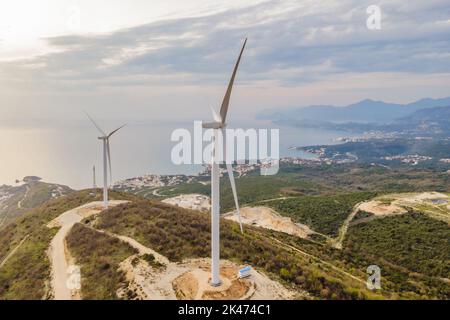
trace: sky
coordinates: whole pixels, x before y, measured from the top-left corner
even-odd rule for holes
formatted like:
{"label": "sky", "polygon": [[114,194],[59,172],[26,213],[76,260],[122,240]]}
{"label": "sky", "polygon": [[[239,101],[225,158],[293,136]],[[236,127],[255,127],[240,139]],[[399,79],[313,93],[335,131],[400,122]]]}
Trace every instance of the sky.
{"label": "sky", "polygon": [[[194,120],[212,120],[211,108],[219,109],[235,61],[246,36],[248,41],[236,79],[227,120],[233,126],[256,125],[255,118],[262,111],[322,104],[345,105],[368,99],[407,103],[426,97],[437,98],[450,96],[450,6],[447,0],[321,0],[38,0],[1,0],[0,5],[0,174],[0,183],[10,183],[26,175],[38,175],[49,181],[80,187],[90,186],[92,164],[101,169],[101,150],[96,131],[83,112],[88,111],[106,132],[125,123],[129,124],[112,140],[113,175],[119,179],[150,173],[175,173],[193,169],[170,166],[170,131],[176,128],[191,129]],[[332,137],[323,132],[287,132],[282,131],[279,136],[286,148],[290,145],[324,144]],[[375,4],[381,11],[380,29],[368,29],[366,22],[370,15],[366,9]]]}
{"label": "sky", "polygon": [[[450,96],[450,6],[446,0],[412,1],[388,0],[373,1],[349,0],[271,0],[213,0],[42,0],[38,1],[4,0],[0,5],[0,125],[6,127],[67,126],[85,120],[82,110],[86,110],[101,120],[158,123],[210,118],[210,107],[219,108],[232,68],[244,38],[248,37],[248,43],[237,78],[230,117],[239,118],[254,117],[260,110],[323,104],[344,105],[368,98],[390,102],[406,103],[425,97],[436,98]],[[381,30],[369,30],[366,25],[368,5],[377,5],[381,10]]]}

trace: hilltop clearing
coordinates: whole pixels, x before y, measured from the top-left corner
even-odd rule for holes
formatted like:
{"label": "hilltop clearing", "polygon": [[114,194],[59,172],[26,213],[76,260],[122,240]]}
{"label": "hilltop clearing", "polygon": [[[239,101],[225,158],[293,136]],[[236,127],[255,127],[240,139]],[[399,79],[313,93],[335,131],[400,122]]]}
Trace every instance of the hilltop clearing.
{"label": "hilltop clearing", "polygon": [[181,194],[181,195],[169,198],[162,200],[162,202],[173,205],[178,206],[182,208],[201,211],[205,212],[209,212],[211,207],[210,203],[210,199],[208,196],[199,194]]}
{"label": "hilltop clearing", "polygon": [[373,218],[394,215],[403,214],[410,210],[424,213],[432,218],[446,222],[450,225],[450,198],[447,194],[436,192],[425,192],[421,193],[412,193],[390,194],[377,197],[370,201],[362,203],[358,206],[358,210],[372,214]]}
{"label": "hilltop clearing", "polygon": [[[282,216],[270,208],[261,206],[256,207],[245,207],[240,209],[242,223],[244,224],[256,226],[276,231],[284,232],[288,234],[297,236],[302,238],[306,238],[310,235],[314,233],[308,226],[293,222],[291,218]],[[237,222],[239,221],[238,217],[235,211],[234,211],[224,215],[224,218],[230,220]]]}

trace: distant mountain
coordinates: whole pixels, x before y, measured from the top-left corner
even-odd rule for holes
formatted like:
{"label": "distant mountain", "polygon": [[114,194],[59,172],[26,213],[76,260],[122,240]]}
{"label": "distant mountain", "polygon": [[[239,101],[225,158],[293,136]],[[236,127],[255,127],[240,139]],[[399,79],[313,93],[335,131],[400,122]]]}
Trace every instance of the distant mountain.
{"label": "distant mountain", "polygon": [[417,101],[406,105],[409,108],[416,110],[433,107],[450,106],[450,96],[446,98],[437,99],[425,98]]}
{"label": "distant mountain", "polygon": [[433,108],[421,109],[404,118],[397,119],[396,123],[401,123],[415,125],[420,125],[425,123],[430,124],[434,123],[443,126],[450,126],[450,102],[448,106],[438,107]]}
{"label": "distant mountain", "polygon": [[428,108],[446,106],[450,106],[450,97],[439,99],[426,98],[405,105],[367,99],[351,105],[340,107],[328,105],[320,105],[289,109],[282,111],[271,110],[263,112],[258,115],[258,119],[264,119],[287,124],[293,124],[297,122],[303,123],[308,122],[319,124],[324,122],[339,123],[357,122],[364,123],[387,123],[399,118],[404,118],[418,110]]}
{"label": "distant mountain", "polygon": [[440,107],[421,109],[406,117],[398,119],[391,125],[391,131],[396,128],[414,134],[418,134],[440,136],[446,136],[450,135],[450,105],[445,107]]}
{"label": "distant mountain", "polygon": [[72,192],[74,191],[70,188],[63,185],[41,182],[41,178],[33,176],[29,176],[24,178],[22,182],[16,181],[19,183],[15,186],[5,185],[0,185],[0,228],[12,221],[26,212],[38,206],[51,199],[57,198]]}

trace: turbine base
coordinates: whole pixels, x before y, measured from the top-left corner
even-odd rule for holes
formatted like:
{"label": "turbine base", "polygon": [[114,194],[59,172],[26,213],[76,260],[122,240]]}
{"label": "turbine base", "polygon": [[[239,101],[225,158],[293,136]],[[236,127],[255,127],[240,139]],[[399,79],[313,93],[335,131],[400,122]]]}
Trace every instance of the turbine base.
{"label": "turbine base", "polygon": [[209,285],[213,287],[219,287],[221,286],[223,282],[222,282],[220,279],[218,283],[213,283],[212,280],[209,280]]}

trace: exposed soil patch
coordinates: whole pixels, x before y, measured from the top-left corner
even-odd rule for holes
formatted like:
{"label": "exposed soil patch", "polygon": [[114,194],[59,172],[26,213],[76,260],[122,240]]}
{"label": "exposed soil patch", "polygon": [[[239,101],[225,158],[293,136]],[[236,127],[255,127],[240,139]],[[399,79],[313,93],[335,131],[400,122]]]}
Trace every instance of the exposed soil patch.
{"label": "exposed soil patch", "polygon": [[[293,222],[291,218],[282,216],[269,207],[259,206],[257,207],[245,207],[240,209],[242,223],[282,232],[304,238],[306,238],[310,235],[315,233],[308,226]],[[224,214],[225,219],[227,219],[238,222],[238,217],[234,212]]]}
{"label": "exposed soil patch", "polygon": [[422,193],[414,193],[392,194],[379,197],[371,201],[365,202],[359,205],[359,209],[373,214],[376,216],[385,216],[403,214],[407,212],[409,207],[417,211],[422,212],[433,218],[449,223],[450,223],[450,212],[448,204],[450,200],[449,196],[445,194],[436,192],[424,192]]}
{"label": "exposed soil patch", "polygon": [[374,214],[376,216],[393,215],[406,213],[407,211],[406,209],[398,205],[392,203],[390,204],[384,203],[381,201],[375,200],[371,200],[373,201],[365,202],[363,203],[358,206],[358,209],[364,211]]}
{"label": "exposed soil patch", "polygon": [[128,283],[128,287],[119,291],[118,296],[124,298],[146,300],[187,300],[230,299],[234,300],[243,299],[260,299],[264,300],[283,299],[293,299],[300,294],[286,288],[281,284],[254,270],[249,278],[239,279],[237,275],[238,266],[226,260],[221,260],[221,275],[222,285],[218,287],[213,287],[209,285],[210,276],[209,259],[193,259],[178,263],[171,263],[164,268],[155,268],[142,260],[137,263],[131,263],[137,256],[131,256],[122,263],[120,269],[125,272]]}
{"label": "exposed soil patch", "polygon": [[210,199],[208,196],[199,194],[182,194],[176,197],[168,198],[161,201],[165,203],[181,207],[187,209],[196,210],[204,212],[209,212],[211,207],[210,203]]}

